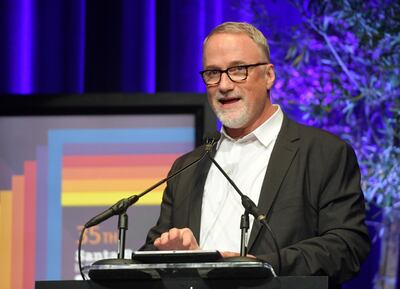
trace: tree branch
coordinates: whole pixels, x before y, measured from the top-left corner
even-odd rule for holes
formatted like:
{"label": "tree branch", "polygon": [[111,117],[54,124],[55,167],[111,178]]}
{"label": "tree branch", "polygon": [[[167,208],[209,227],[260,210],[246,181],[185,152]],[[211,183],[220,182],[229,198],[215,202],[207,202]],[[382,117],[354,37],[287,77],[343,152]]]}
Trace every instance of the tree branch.
{"label": "tree branch", "polygon": [[342,69],[348,77],[350,80],[356,87],[360,92],[361,88],[357,81],[354,79],[349,70],[333,46],[327,34],[316,27],[316,26],[311,20],[307,19],[306,20],[306,21],[314,31],[315,31],[324,38],[325,41],[328,46],[328,47],[331,52]]}

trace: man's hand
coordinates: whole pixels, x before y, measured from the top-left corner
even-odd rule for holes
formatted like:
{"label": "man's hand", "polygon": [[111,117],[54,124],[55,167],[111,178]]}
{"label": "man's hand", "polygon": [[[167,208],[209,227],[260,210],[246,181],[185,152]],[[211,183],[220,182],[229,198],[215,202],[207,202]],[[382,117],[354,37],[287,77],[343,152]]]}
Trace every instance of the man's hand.
{"label": "man's hand", "polygon": [[192,232],[189,228],[177,229],[178,228],[173,228],[164,233],[158,238],[154,241],[154,245],[157,249],[162,250],[195,250],[199,249],[198,243],[194,236]]}

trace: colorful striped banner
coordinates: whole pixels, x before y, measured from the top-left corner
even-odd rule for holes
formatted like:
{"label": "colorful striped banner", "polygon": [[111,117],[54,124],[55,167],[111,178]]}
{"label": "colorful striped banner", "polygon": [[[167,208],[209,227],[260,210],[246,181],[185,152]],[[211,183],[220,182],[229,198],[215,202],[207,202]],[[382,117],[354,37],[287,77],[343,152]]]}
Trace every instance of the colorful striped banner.
{"label": "colorful striped banner", "polygon": [[11,289],[11,253],[12,227],[12,191],[0,191],[0,251],[1,261],[2,265],[0,271],[0,288],[7,289]]}
{"label": "colorful striped banner", "polygon": [[46,146],[38,146],[36,150],[37,166],[37,178],[36,183],[37,187],[36,191],[37,195],[36,210],[36,260],[35,267],[36,275],[36,280],[46,280],[46,263],[47,231],[47,201],[48,197],[47,186],[48,178],[47,180],[48,172],[48,151]]}
{"label": "colorful striped banner", "polygon": [[63,167],[62,172],[62,180],[101,179],[109,178],[115,180],[122,179],[142,179],[150,176],[157,179],[165,178],[170,168],[170,165],[166,166],[147,166],[125,167]]}
{"label": "colorful striped banner", "polygon": [[186,151],[190,151],[193,147],[193,141],[188,142],[165,142],[161,143],[157,142],[149,142],[145,143],[141,142],[139,143],[135,142],[127,143],[97,143],[95,146],[91,143],[73,143],[65,144],[63,149],[63,153],[65,156],[72,155],[102,155],[141,154],[170,154],[172,153],[179,154]]}
{"label": "colorful striped banner", "polygon": [[11,289],[23,289],[23,280],[24,274],[23,270],[24,258],[24,212],[25,214],[24,205],[25,201],[24,190],[24,186],[25,180],[24,176],[13,176],[12,181],[12,192],[13,196],[12,201],[12,225],[11,248]]}
{"label": "colorful striped banner", "polygon": [[[112,193],[116,191],[123,191],[130,192],[137,191],[139,192],[144,190],[152,184],[156,183],[159,179],[101,179],[88,179],[82,180],[62,180],[62,194],[67,194],[73,192],[107,192]],[[93,194],[92,197],[96,197]]]}
{"label": "colorful striped banner", "polygon": [[[182,127],[167,128],[119,129],[107,129],[49,130],[48,135],[48,185],[47,189],[48,195],[47,212],[48,216],[47,220],[46,261],[47,268],[46,273],[46,279],[61,279],[61,270],[62,214],[61,210],[62,206],[77,206],[83,203],[89,206],[99,199],[111,205],[120,199],[118,194],[122,192],[124,197],[130,196],[141,188],[146,188],[155,182],[146,183],[142,181],[139,188],[131,187],[132,183],[122,181],[122,185],[117,185],[123,179],[111,179],[111,182],[101,183],[101,188],[97,187],[99,190],[92,189],[98,179],[81,180],[92,188],[85,191],[78,190],[80,185],[72,183],[68,179],[64,184],[63,179],[63,168],[101,167],[124,167],[128,168],[144,166],[164,167],[172,164],[175,159],[183,153],[194,147],[195,132],[194,128]],[[178,153],[175,148],[172,152],[163,151],[154,155],[154,151],[146,151],[146,146],[157,145],[161,148],[166,144],[171,148],[183,143],[192,143],[191,148]],[[128,154],[118,154],[118,149],[112,148],[112,144],[122,147],[125,153],[132,142],[140,149],[140,153]],[[79,154],[80,147],[87,151],[92,143],[96,154],[83,155]],[[65,192],[61,189],[73,188],[75,195]],[[161,199],[161,193],[154,192],[147,197],[159,195],[158,204]],[[102,153],[98,146],[104,148],[113,154]],[[104,189],[104,185],[111,189],[110,184],[114,184],[113,192]],[[115,189],[115,185],[120,187],[121,191]],[[105,195],[96,195],[103,191]],[[143,203],[150,199],[143,198]],[[149,178],[155,178],[151,174]],[[92,195],[84,195],[85,192]],[[93,192],[97,192],[94,198]]]}
{"label": "colorful striped banner", "polygon": [[101,167],[114,166],[123,167],[146,166],[160,166],[170,165],[176,158],[180,156],[179,154],[148,154],[146,155],[113,155],[79,156],[64,156],[62,162],[63,167]]}
{"label": "colorful striped banner", "polygon": [[[110,206],[112,205],[121,199],[129,197],[129,196],[141,193],[142,191],[134,192],[136,191],[122,192],[114,191],[112,192],[78,192],[68,193],[62,194],[61,202],[63,207],[74,206]],[[158,205],[161,203],[163,192],[163,188],[161,185],[161,189],[153,191],[140,199],[135,205]]]}
{"label": "colorful striped banner", "polygon": [[25,194],[24,203],[24,239],[24,251],[23,272],[24,276],[23,281],[23,289],[34,289],[35,273],[35,258],[36,254],[35,250],[36,244],[35,245],[36,237],[36,163],[33,161],[26,161],[24,167],[24,174],[25,178],[24,187],[24,196]]}

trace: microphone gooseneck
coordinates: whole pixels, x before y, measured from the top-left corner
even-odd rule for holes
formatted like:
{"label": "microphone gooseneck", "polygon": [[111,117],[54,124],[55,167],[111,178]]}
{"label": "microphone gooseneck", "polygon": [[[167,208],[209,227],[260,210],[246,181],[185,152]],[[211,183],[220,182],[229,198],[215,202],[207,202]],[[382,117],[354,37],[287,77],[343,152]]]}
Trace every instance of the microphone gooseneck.
{"label": "microphone gooseneck", "polygon": [[[272,238],[277,255],[278,263],[278,275],[280,275],[281,269],[281,257],[279,247],[273,232],[272,231],[266,220],[266,217],[251,199],[247,196],[243,194],[233,181],[222,168],[218,163],[211,155],[211,149],[208,150],[206,148],[206,153],[208,157],[212,162],[224,176],[232,186],[239,195],[240,195],[242,204],[246,211],[250,214],[263,225],[264,225],[267,230],[270,234]],[[214,144],[219,140],[219,136],[215,137],[211,137],[205,142],[213,145],[210,147],[212,148]],[[207,148],[207,143],[205,147]]]}

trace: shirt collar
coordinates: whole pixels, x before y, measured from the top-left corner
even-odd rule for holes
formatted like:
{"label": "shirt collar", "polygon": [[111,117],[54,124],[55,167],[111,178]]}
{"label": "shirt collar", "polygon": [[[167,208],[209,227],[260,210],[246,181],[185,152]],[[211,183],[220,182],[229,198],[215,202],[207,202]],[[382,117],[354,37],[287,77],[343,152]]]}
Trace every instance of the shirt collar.
{"label": "shirt collar", "polygon": [[260,141],[260,143],[266,147],[274,140],[275,140],[281,128],[283,121],[283,113],[279,105],[272,105],[277,108],[273,115],[257,128],[253,131],[247,135],[239,139],[234,139],[229,136],[226,132],[225,128],[222,126],[221,133],[221,140],[218,142],[217,149],[225,138],[233,142],[243,143],[250,142],[256,140]]}

